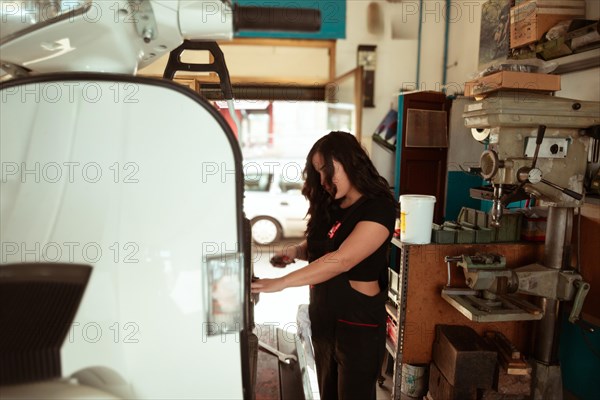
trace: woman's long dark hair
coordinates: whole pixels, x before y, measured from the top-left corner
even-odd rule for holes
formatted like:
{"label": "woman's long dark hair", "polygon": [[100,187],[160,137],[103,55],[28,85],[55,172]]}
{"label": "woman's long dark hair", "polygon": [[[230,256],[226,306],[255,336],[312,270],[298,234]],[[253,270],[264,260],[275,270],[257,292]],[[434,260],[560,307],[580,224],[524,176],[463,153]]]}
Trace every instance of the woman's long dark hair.
{"label": "woman's long dark hair", "polygon": [[325,164],[324,168],[325,176],[328,186],[336,190],[332,180],[334,172],[333,159],[339,162],[343,167],[352,185],[364,196],[368,198],[382,197],[388,199],[396,208],[398,207],[387,182],[377,171],[366,152],[355,137],[348,132],[333,131],[319,139],[313,146],[307,157],[304,173],[306,178],[302,193],[309,201],[309,219],[307,229],[307,235],[314,233],[318,220],[327,226],[332,222],[329,213],[332,205],[335,201],[333,196],[328,193],[322,186],[319,172],[314,168],[312,161],[315,154],[319,153],[323,158]]}

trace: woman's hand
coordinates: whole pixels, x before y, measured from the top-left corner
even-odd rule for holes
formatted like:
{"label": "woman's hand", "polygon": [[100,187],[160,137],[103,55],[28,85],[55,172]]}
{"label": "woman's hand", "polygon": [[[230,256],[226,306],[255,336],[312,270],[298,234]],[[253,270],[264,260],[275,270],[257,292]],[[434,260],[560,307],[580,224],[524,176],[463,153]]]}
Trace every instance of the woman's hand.
{"label": "woman's hand", "polygon": [[295,258],[300,258],[303,253],[299,255],[299,252],[303,252],[305,247],[305,242],[294,245],[288,245],[271,257],[270,262],[272,266],[279,268],[284,268],[288,265],[295,262]]}
{"label": "woman's hand", "polygon": [[274,279],[259,279],[251,283],[251,289],[252,293],[256,293],[267,292],[265,293],[273,292],[277,292],[282,290],[286,288],[282,278],[276,278]]}
{"label": "woman's hand", "polygon": [[275,254],[270,260],[271,265],[278,268],[284,268],[288,265],[295,262],[296,261],[292,258],[280,252],[280,253]]}

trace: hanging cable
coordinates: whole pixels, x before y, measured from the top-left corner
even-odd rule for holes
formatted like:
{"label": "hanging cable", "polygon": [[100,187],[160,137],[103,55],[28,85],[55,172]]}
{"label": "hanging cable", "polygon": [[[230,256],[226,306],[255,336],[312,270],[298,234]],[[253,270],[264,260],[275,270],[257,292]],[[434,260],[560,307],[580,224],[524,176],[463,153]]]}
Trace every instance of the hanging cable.
{"label": "hanging cable", "polygon": [[238,116],[237,115],[234,104],[233,99],[228,99],[226,100],[228,107],[229,113],[233,120],[236,126],[238,138],[242,137],[241,136],[241,123]]}

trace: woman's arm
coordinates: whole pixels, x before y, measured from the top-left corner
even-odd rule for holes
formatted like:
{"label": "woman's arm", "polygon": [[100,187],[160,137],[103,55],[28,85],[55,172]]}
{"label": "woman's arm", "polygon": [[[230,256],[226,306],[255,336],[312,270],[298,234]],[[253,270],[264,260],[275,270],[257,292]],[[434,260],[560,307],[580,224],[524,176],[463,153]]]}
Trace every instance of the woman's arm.
{"label": "woman's arm", "polygon": [[292,259],[308,260],[307,251],[307,244],[306,240],[305,240],[297,244],[289,245],[284,246],[282,250],[275,255],[288,257]]}
{"label": "woman's arm", "polygon": [[295,245],[294,246],[295,257],[294,258],[302,260],[308,260],[307,245],[307,244],[306,240],[302,241],[302,242]]}
{"label": "woman's arm", "polygon": [[368,221],[361,221],[357,225],[336,251],[327,254],[311,263],[305,267],[280,278],[258,280],[252,283],[252,292],[275,292],[287,288],[321,283],[349,270],[373,253],[387,240],[389,232],[386,227],[376,222]]}

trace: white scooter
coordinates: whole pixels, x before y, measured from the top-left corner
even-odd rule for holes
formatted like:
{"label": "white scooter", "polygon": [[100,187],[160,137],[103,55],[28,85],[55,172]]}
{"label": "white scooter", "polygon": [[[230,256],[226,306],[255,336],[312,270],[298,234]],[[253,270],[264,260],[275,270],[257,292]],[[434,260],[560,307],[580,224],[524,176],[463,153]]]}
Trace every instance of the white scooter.
{"label": "white scooter", "polygon": [[4,74],[0,86],[0,160],[1,164],[0,199],[0,325],[0,398],[81,398],[253,399],[253,382],[256,371],[256,351],[249,284],[252,275],[249,250],[250,237],[242,212],[243,179],[241,151],[232,130],[214,108],[196,93],[170,81],[136,77],[136,71],[188,41],[230,39],[236,29],[278,29],[311,30],[319,25],[318,11],[234,7],[226,1],[143,0],[119,1],[1,1],[0,64]]}

